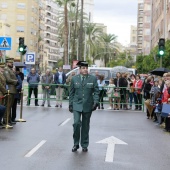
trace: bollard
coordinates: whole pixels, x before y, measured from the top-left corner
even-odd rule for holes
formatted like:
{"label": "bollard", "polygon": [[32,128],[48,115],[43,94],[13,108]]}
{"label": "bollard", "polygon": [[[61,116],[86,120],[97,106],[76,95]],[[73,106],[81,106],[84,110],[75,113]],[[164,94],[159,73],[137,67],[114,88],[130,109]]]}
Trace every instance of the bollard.
{"label": "bollard", "polygon": [[27,121],[22,118],[23,106],[23,89],[22,89],[20,94],[22,95],[20,96],[21,98],[20,113],[20,119],[17,120],[17,122],[25,122]]}
{"label": "bollard", "polygon": [[9,94],[10,96],[9,91],[8,89],[7,100],[7,105],[6,110],[7,108],[7,112],[6,117],[7,115],[6,120],[6,124],[4,128],[7,129],[12,129],[14,127],[12,126],[11,126],[7,123],[9,123],[9,113],[10,115],[8,107],[9,105]]}

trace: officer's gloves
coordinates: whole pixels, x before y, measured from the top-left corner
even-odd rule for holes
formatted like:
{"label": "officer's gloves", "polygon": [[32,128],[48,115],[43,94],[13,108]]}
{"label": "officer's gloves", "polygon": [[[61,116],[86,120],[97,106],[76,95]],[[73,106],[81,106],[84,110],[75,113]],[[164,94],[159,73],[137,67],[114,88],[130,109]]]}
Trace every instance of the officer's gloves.
{"label": "officer's gloves", "polygon": [[92,111],[95,111],[97,109],[98,105],[98,103],[94,103],[93,108],[92,106]]}
{"label": "officer's gloves", "polygon": [[69,105],[69,110],[72,114],[73,112],[73,106],[71,105]]}

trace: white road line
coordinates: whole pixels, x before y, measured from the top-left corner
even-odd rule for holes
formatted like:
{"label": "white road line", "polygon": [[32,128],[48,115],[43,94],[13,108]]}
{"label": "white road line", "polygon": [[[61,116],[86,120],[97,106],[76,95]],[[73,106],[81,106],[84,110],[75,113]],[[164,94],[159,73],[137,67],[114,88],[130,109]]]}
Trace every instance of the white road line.
{"label": "white road line", "polygon": [[64,126],[65,124],[71,120],[71,118],[66,119],[61,125],[60,123],[60,126]]}
{"label": "white road line", "polygon": [[46,143],[46,140],[42,140],[39,144],[34,147],[31,151],[27,153],[24,157],[31,157],[40,147]]}

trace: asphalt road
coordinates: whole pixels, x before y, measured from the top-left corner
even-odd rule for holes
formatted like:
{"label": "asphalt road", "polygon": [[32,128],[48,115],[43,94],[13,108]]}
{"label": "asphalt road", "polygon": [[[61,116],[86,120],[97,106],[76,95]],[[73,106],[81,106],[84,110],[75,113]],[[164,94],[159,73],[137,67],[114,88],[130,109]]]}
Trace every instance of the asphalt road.
{"label": "asphalt road", "polygon": [[[91,118],[90,139],[89,151],[87,153],[83,153],[80,148],[77,153],[72,153],[71,149],[73,145],[72,134],[72,114],[68,112],[67,103],[65,103],[62,109],[42,107],[36,107],[32,106],[28,107],[24,106],[23,111],[23,118],[28,122],[22,123],[17,123],[13,129],[0,129],[0,151],[1,155],[0,162],[0,170],[7,170],[11,169],[16,170],[166,170],[170,169],[170,134],[162,131],[164,130],[151,121],[146,119],[145,113],[138,111],[139,112],[131,111],[120,111],[100,110],[94,111]],[[106,155],[112,157],[113,154],[109,155],[107,150],[108,144],[95,143],[111,136],[113,136],[128,144],[127,145],[119,144],[115,144],[113,161],[109,162],[106,162]]]}

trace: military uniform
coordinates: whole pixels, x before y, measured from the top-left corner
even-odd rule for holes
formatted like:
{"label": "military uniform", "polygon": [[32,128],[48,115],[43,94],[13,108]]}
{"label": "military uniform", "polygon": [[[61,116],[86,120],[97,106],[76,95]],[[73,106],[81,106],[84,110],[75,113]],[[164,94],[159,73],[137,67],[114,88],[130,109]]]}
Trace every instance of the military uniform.
{"label": "military uniform", "polygon": [[[8,89],[10,93],[9,97],[9,101],[6,111],[4,115],[4,121],[6,124],[6,115],[8,111],[9,114],[9,123],[11,120],[11,110],[14,100],[14,95],[17,93],[16,86],[18,82],[17,78],[16,78],[15,74],[12,69],[7,66],[4,68],[4,72],[3,74],[6,79],[7,89]],[[11,62],[14,60],[10,59],[8,60],[7,61],[7,62]]]}
{"label": "military uniform", "polygon": [[[96,103],[97,105],[99,101],[99,91],[96,77],[92,75],[87,75],[82,77],[82,74],[72,77],[70,89],[69,104],[69,111],[71,106],[73,111],[74,117],[73,132],[74,146],[76,146],[76,148],[73,147],[72,151],[74,152],[75,151],[79,148],[79,143],[81,144],[82,148],[87,148],[89,144],[89,134],[90,118],[92,113],[93,107]],[[82,83],[82,78],[85,77],[84,81]],[[81,120],[81,115],[82,117],[82,123]],[[81,137],[81,142],[80,139],[80,135]]]}
{"label": "military uniform", "polygon": [[[5,94],[6,92],[7,94],[6,85],[6,80],[2,73],[0,71],[0,98],[4,96]],[[4,105],[4,100],[1,99],[0,102],[1,105]],[[1,67],[1,66],[0,65],[0,67]]]}
{"label": "military uniform", "polygon": [[[5,106],[3,106],[7,103],[5,103],[5,99],[3,98],[2,98],[5,94],[6,92],[7,94],[6,85],[6,81],[5,77],[4,77],[2,72],[0,72],[0,105],[1,109],[0,110],[2,110],[2,114],[0,116],[0,126],[1,124],[2,118],[4,114],[5,110]],[[0,63],[0,67],[3,68],[4,68],[5,64],[4,63]]]}

